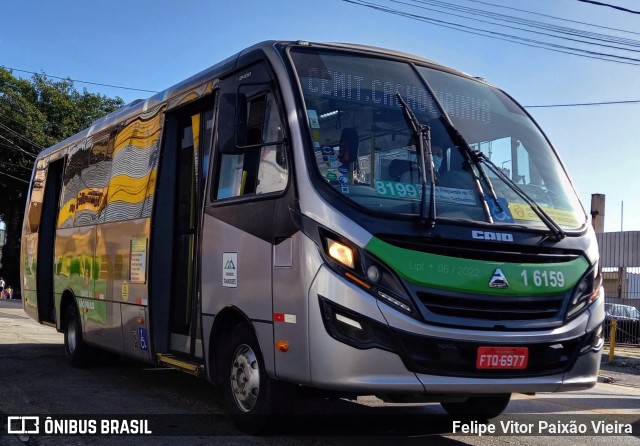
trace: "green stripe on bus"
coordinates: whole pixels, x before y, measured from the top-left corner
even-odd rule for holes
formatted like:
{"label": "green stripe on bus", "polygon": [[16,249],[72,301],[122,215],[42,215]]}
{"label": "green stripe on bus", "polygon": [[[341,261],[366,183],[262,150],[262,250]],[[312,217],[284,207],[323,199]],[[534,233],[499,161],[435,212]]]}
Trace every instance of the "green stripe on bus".
{"label": "green stripe on bus", "polygon": [[[510,263],[459,258],[420,252],[397,247],[373,237],[365,248],[384,262],[403,278],[416,285],[456,291],[500,295],[549,295],[562,293],[574,288],[589,266],[583,256],[567,262],[543,263]],[[506,279],[509,285],[503,289],[489,286],[498,269]]]}

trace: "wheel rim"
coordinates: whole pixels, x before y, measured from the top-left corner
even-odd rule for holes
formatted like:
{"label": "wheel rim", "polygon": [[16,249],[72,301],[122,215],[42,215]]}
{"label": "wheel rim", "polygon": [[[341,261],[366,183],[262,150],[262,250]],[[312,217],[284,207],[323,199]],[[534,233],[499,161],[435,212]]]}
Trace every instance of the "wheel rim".
{"label": "wheel rim", "polygon": [[254,408],[257,402],[259,392],[260,380],[260,372],[257,357],[254,351],[248,345],[244,344],[237,348],[233,356],[230,379],[232,395],[236,404],[241,411],[248,412]]}
{"label": "wheel rim", "polygon": [[69,318],[67,325],[67,333],[66,340],[68,351],[72,354],[74,353],[76,348],[77,342],[77,326],[74,318]]}

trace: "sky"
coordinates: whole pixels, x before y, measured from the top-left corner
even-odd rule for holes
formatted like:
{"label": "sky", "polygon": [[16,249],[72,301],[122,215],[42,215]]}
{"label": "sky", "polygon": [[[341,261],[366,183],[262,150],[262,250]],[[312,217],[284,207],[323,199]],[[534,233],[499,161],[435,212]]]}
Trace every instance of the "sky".
{"label": "sky", "polygon": [[[259,41],[275,39],[358,43],[394,49],[422,56],[485,79],[506,91],[528,110],[550,139],[566,167],[586,211],[590,211],[592,194],[606,195],[605,231],[640,231],[640,66],[588,58],[497,39],[502,33],[595,51],[623,55],[621,51],[553,39],[416,7],[433,7],[433,0],[368,0],[368,3],[421,15],[440,22],[432,23],[388,13],[343,0],[242,0],[226,1],[204,0],[111,0],[102,2],[82,0],[0,0],[0,65],[14,70],[15,76],[31,78],[31,71],[75,80],[75,88],[129,101],[147,97],[176,83]],[[640,33],[620,32],[640,29],[640,14],[575,0],[441,0],[448,3],[616,37],[640,41]],[[640,12],[638,0],[601,0],[606,3]],[[634,103],[561,107],[531,107],[538,105],[574,104],[638,100]],[[491,37],[462,31],[454,25],[490,31]],[[625,52],[623,57],[640,58],[640,52]],[[559,20],[549,16],[585,23],[581,24]]]}

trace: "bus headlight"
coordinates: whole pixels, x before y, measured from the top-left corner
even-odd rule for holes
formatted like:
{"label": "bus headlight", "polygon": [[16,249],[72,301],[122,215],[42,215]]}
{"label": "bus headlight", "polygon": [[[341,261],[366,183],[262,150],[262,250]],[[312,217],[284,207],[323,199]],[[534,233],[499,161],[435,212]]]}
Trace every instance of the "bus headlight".
{"label": "bus headlight", "polygon": [[413,317],[418,317],[416,309],[402,284],[395,274],[382,262],[367,252],[360,249],[348,240],[324,228],[320,228],[320,237],[322,244],[322,249],[326,263],[337,273],[366,291],[380,301]]}
{"label": "bus headlight", "polygon": [[596,264],[593,269],[588,272],[580,281],[575,288],[570,302],[567,314],[567,320],[572,319],[601,295],[600,290],[602,282],[602,277]]}
{"label": "bus headlight", "polygon": [[345,244],[327,237],[325,240],[327,252],[328,255],[339,263],[351,269],[355,269],[355,255],[353,249]]}

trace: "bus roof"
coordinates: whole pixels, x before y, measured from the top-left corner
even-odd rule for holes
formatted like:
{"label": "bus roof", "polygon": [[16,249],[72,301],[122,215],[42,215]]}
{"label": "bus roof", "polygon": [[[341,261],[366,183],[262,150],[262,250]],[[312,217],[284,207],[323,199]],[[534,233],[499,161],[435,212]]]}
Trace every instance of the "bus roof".
{"label": "bus roof", "polygon": [[237,68],[238,62],[243,56],[253,53],[254,51],[273,52],[276,47],[283,48],[297,46],[338,49],[390,57],[412,61],[468,77],[472,76],[425,58],[404,52],[372,46],[347,43],[327,43],[303,41],[269,40],[255,44],[180,82],[146,99],[137,99],[95,121],[91,126],[69,137],[42,151],[37,157],[40,158],[83,139],[96,134],[116,124],[141,114],[182,95],[198,86]]}

